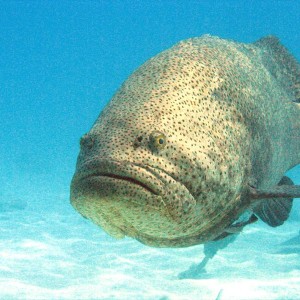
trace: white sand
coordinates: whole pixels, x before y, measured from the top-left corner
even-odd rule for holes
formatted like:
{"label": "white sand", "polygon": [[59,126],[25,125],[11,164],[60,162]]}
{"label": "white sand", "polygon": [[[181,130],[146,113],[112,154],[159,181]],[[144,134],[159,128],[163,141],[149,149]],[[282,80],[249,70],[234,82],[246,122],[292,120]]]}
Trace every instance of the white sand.
{"label": "white sand", "polygon": [[[178,274],[187,269],[194,263],[199,263],[203,258],[203,245],[182,249],[158,249],[150,248],[130,239],[115,240],[107,236],[104,232],[76,213],[68,203],[68,193],[38,195],[38,190],[33,190],[26,200],[29,204],[25,210],[18,209],[0,213],[1,230],[0,249],[0,299],[177,299],[217,299],[242,299],[300,299],[300,239],[285,245],[280,244],[299,235],[300,225],[300,203],[295,203],[290,221],[278,228],[272,228],[260,222],[247,227],[235,242],[219,252],[208,264],[201,278],[179,280]],[[296,183],[300,183],[299,167],[290,174]]]}

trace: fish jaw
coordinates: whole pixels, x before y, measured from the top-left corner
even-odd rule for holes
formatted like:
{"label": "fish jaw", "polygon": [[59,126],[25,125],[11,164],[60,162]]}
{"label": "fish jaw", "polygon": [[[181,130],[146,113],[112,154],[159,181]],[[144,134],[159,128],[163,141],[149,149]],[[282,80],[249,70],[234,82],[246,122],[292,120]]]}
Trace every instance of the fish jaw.
{"label": "fish jaw", "polygon": [[196,202],[194,198],[184,186],[177,182],[169,174],[162,174],[163,170],[148,166],[126,161],[117,161],[105,159],[101,160],[86,162],[78,167],[71,184],[71,203],[78,212],[96,224],[104,229],[107,233],[116,238],[122,238],[126,235],[138,239],[144,240],[143,236],[150,236],[152,240],[156,238],[163,239],[178,238],[183,235],[190,233],[194,230],[194,221],[197,219]]}

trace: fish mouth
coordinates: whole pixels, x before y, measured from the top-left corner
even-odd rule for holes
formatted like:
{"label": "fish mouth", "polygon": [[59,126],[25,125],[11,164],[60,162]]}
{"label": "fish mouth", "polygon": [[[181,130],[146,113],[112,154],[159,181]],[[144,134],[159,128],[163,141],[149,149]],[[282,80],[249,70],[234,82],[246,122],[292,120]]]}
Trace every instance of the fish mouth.
{"label": "fish mouth", "polygon": [[101,177],[114,179],[119,180],[127,181],[128,183],[137,185],[137,186],[141,187],[147,191],[155,195],[159,195],[158,192],[153,189],[145,183],[141,182],[141,181],[136,179],[132,177],[119,175],[112,173],[103,173],[99,172],[101,173],[95,173],[90,175],[84,178],[86,178]]}
{"label": "fish mouth", "polygon": [[[71,190],[76,191],[78,186],[84,186],[89,189],[93,184],[100,194],[104,192],[103,183],[100,190],[98,188],[100,181],[106,182],[114,191],[116,186],[120,184],[124,189],[128,188],[132,190],[135,185],[138,196],[142,193],[147,193],[146,198],[150,197],[158,200],[148,204],[154,208],[158,205],[166,208],[172,217],[177,219],[182,217],[182,213],[185,214],[196,205],[196,200],[185,184],[181,182],[170,173],[159,167],[137,162],[124,161],[120,161],[109,159],[96,159],[78,164],[76,172],[72,180]],[[130,201],[140,205],[142,200],[132,198]],[[123,196],[127,196],[125,191]]]}
{"label": "fish mouth", "polygon": [[134,185],[142,189],[147,192],[157,196],[161,194],[162,191],[165,184],[160,178],[154,171],[153,169],[146,165],[144,165],[127,161],[119,161],[103,159],[96,161],[91,161],[84,164],[78,168],[72,180],[73,184],[86,181],[93,179],[104,180],[106,179],[112,181],[126,182],[131,185]]}

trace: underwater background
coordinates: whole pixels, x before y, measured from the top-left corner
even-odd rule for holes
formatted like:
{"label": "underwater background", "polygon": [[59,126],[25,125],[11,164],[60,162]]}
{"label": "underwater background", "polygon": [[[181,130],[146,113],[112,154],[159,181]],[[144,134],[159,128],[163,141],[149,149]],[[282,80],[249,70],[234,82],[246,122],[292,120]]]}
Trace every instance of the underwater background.
{"label": "underwater background", "polygon": [[[193,274],[193,268],[204,259],[203,245],[180,249],[156,249],[145,246],[132,239],[115,240],[77,213],[69,204],[69,188],[79,150],[79,137],[88,131],[100,112],[124,80],[140,65],[148,59],[183,39],[209,34],[249,44],[266,35],[276,35],[295,57],[300,61],[300,0],[274,1],[131,1],[0,1],[0,126],[0,299],[248,299],[300,299],[300,201],[296,200],[289,221],[277,228],[272,228],[261,222],[247,226],[234,242],[216,253],[199,274]],[[295,184],[300,184],[300,165],[287,172]]]}

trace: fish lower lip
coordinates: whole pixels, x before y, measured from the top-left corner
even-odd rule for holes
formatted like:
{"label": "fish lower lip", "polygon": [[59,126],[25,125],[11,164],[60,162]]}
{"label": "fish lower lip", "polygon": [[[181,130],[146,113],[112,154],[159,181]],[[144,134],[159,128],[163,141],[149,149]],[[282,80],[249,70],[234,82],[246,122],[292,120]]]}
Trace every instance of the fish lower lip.
{"label": "fish lower lip", "polygon": [[134,178],[126,176],[119,175],[111,173],[97,173],[95,174],[90,175],[87,177],[105,177],[114,179],[119,180],[123,180],[129,182],[129,183],[137,185],[145,189],[151,193],[157,195],[159,194],[156,192],[144,183]]}

